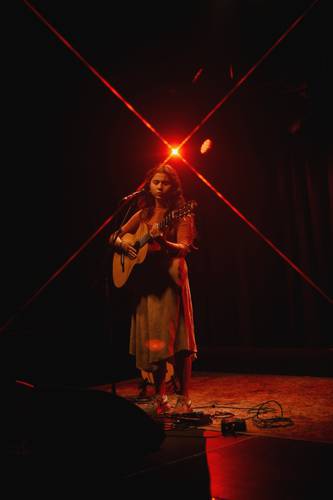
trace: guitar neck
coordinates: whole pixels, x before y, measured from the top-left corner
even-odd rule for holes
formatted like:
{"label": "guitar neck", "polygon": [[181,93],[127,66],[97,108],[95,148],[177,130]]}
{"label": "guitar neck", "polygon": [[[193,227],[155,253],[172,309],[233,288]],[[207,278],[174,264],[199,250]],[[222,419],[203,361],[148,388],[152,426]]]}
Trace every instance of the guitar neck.
{"label": "guitar neck", "polygon": [[[190,202],[180,209],[169,212],[158,224],[158,229],[162,230],[169,226],[175,219],[181,218],[192,212],[194,206],[195,206],[194,202]],[[141,239],[136,242],[137,249],[141,248],[153,238],[148,231]]]}
{"label": "guitar neck", "polygon": [[[136,244],[137,248],[141,248],[147,243],[151,240],[153,239],[148,231],[142,238],[138,240]],[[172,215],[171,213],[164,217],[164,218],[159,224],[158,222],[158,226],[160,230],[165,229],[170,223],[172,219]]]}

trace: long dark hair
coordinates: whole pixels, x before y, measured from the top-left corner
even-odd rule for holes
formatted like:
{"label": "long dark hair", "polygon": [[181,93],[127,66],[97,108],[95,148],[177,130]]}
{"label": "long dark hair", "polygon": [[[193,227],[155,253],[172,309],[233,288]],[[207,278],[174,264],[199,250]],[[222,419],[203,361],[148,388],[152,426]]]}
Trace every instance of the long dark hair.
{"label": "long dark hair", "polygon": [[[171,187],[167,194],[165,200],[168,210],[169,211],[183,207],[185,203],[185,199],[183,193],[182,184],[179,176],[176,170],[168,164],[162,164],[154,167],[147,172],[143,188],[145,191],[145,196],[141,197],[138,202],[138,208],[143,209],[141,217],[144,221],[150,218],[153,212],[155,205],[155,201],[150,191],[150,183],[155,174],[162,173],[167,175],[171,183]],[[192,241],[196,239],[197,233],[193,215],[188,220],[191,230]],[[196,246],[192,243],[192,248],[196,248]]]}
{"label": "long dark hair", "polygon": [[160,173],[166,174],[170,180],[171,186],[170,190],[169,190],[165,199],[169,211],[175,209],[182,207],[185,203],[181,181],[177,172],[173,167],[167,164],[163,165],[163,164],[154,167],[147,172],[143,187],[145,191],[145,195],[140,199],[138,203],[138,207],[143,209],[147,208],[149,213],[153,210],[155,202],[154,198],[150,192],[150,183],[155,174]]}

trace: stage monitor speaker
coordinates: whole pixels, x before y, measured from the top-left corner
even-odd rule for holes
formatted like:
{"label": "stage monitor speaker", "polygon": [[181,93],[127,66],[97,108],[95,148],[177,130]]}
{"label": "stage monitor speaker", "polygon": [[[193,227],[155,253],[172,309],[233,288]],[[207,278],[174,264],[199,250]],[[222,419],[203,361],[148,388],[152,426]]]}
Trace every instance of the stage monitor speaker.
{"label": "stage monitor speaker", "polygon": [[125,459],[129,457],[140,456],[159,449],[165,437],[165,432],[161,423],[157,422],[138,406],[122,397],[99,390],[58,388],[20,388],[11,394],[7,406],[8,427],[5,432],[8,437],[8,429],[13,453],[15,453],[15,442],[19,449],[24,441],[27,453],[35,457],[52,456],[60,456],[64,459],[78,458],[96,460],[99,458],[116,457]]}

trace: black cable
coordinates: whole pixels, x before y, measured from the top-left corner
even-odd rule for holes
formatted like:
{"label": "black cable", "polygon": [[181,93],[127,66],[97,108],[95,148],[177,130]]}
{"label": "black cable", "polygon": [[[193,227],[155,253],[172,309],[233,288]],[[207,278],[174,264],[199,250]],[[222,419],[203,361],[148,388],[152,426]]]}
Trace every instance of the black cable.
{"label": "black cable", "polygon": [[[281,405],[278,401],[274,400],[268,400],[263,403],[258,407],[256,416],[252,418],[254,423],[257,427],[263,428],[284,427],[293,425],[293,422],[291,418],[283,416],[283,410]],[[260,416],[261,408],[270,403],[274,403],[279,406],[280,410],[280,417],[262,418]]]}

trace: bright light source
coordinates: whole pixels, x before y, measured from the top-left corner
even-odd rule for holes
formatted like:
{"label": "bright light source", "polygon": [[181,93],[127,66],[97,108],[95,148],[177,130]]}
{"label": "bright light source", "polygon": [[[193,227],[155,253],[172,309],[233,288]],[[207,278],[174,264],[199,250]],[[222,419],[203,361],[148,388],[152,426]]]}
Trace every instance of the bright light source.
{"label": "bright light source", "polygon": [[200,148],[200,150],[201,154],[205,154],[212,146],[213,143],[211,139],[206,139],[202,144]]}
{"label": "bright light source", "polygon": [[172,148],[172,154],[173,156],[177,156],[179,153],[177,148]]}

